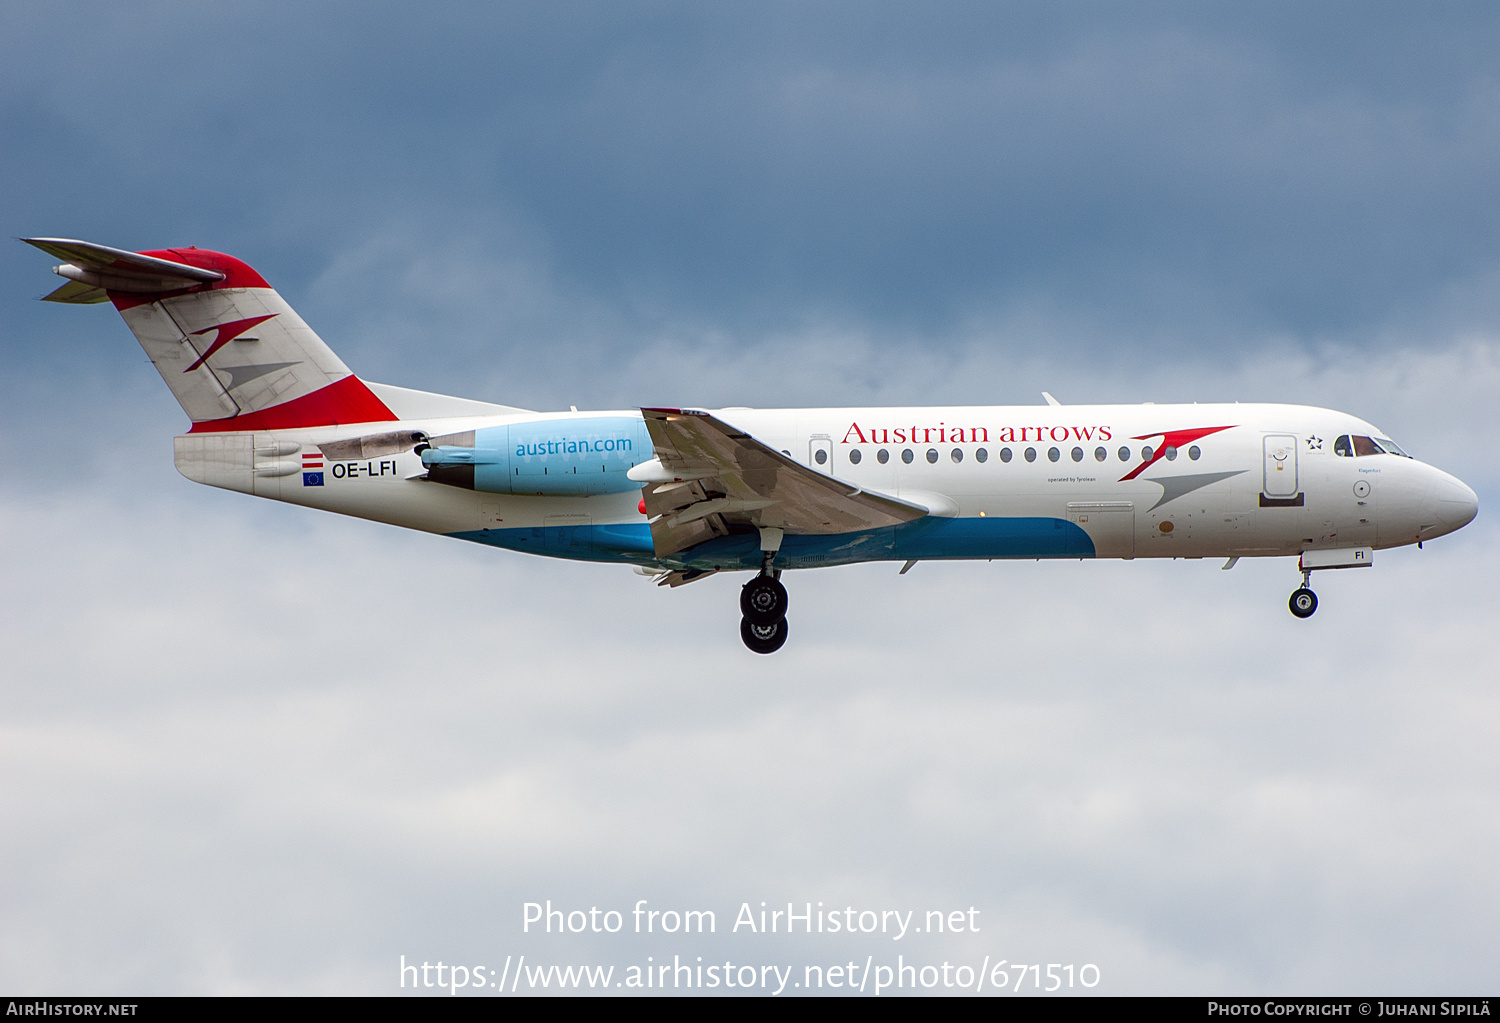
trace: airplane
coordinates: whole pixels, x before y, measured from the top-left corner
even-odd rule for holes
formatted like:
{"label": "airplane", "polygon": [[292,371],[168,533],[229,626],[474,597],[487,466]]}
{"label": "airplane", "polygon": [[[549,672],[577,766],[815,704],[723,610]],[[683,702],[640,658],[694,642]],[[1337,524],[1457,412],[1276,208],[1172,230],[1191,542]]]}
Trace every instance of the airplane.
{"label": "airplane", "polygon": [[789,636],[783,571],[875,561],[901,562],[900,574],[926,560],[1204,558],[1297,557],[1302,581],[1288,600],[1291,614],[1305,620],[1317,610],[1313,571],[1371,567],[1374,550],[1422,543],[1464,527],[1478,514],[1476,493],[1452,475],[1411,457],[1381,430],[1342,411],[1283,404],[1063,405],[1046,392],[1040,406],[762,409],[641,408],[596,412],[541,412],[364,381],[358,378],[256,271],[233,256],[194,247],[134,252],[67,238],[20,239],[63,261],[53,271],[68,281],[43,300],[67,304],[113,303],[192,422],[173,442],[178,472],[198,483],[532,554],[629,566],[671,588],[721,572],[750,571],[739,597],[742,642],[759,655],[780,650]]}

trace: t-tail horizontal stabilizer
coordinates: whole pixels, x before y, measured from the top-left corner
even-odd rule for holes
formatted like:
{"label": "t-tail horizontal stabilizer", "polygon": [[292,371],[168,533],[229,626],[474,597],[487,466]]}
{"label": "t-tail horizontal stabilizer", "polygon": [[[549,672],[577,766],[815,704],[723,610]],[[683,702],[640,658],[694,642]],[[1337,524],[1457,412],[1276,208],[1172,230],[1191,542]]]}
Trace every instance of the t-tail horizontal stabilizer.
{"label": "t-tail horizontal stabilizer", "polygon": [[108,301],[108,291],[136,294],[160,294],[224,280],[226,275],[221,272],[78,240],[53,238],[28,238],[21,240],[66,262],[54,268],[53,273],[69,279],[68,283],[49,294],[42,300],[70,304],[93,304]]}

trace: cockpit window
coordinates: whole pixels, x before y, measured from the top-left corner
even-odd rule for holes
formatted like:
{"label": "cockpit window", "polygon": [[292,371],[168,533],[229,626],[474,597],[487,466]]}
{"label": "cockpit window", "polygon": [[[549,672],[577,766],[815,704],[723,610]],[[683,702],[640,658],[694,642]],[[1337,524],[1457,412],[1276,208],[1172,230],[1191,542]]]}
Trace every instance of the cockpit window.
{"label": "cockpit window", "polygon": [[1391,440],[1384,438],[1374,438],[1356,435],[1341,435],[1335,440],[1334,450],[1336,455],[1347,457],[1367,456],[1387,453],[1407,458],[1411,458]]}

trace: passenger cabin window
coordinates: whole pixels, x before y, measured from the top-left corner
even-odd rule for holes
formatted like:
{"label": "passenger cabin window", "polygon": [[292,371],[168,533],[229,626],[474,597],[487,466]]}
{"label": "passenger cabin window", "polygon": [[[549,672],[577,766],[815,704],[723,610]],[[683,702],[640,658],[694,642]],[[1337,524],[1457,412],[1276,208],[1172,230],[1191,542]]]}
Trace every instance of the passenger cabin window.
{"label": "passenger cabin window", "polygon": [[862,459],[862,454],[859,448],[852,448],[849,453],[849,460],[851,464],[859,464]]}
{"label": "passenger cabin window", "polygon": [[881,464],[886,464],[889,460],[889,450],[882,448],[877,451],[877,461]]}

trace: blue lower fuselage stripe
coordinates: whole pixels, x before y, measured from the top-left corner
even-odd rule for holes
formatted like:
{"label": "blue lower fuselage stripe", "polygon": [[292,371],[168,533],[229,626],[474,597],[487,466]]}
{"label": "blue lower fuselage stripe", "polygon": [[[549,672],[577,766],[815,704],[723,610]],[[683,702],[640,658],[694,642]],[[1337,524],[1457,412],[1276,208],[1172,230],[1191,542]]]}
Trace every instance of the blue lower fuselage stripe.
{"label": "blue lower fuselage stripe", "polygon": [[[1063,519],[1047,517],[1003,517],[947,518],[928,517],[890,528],[831,535],[786,535],[775,564],[786,569],[832,566],[870,561],[1009,558],[1082,558],[1095,556],[1094,544],[1080,526]],[[591,561],[657,564],[648,525],[644,523],[565,525],[464,531],[448,535],[474,542],[531,553]],[[663,559],[673,567],[706,569],[758,568],[761,560],[758,533],[744,533],[720,537]]]}

